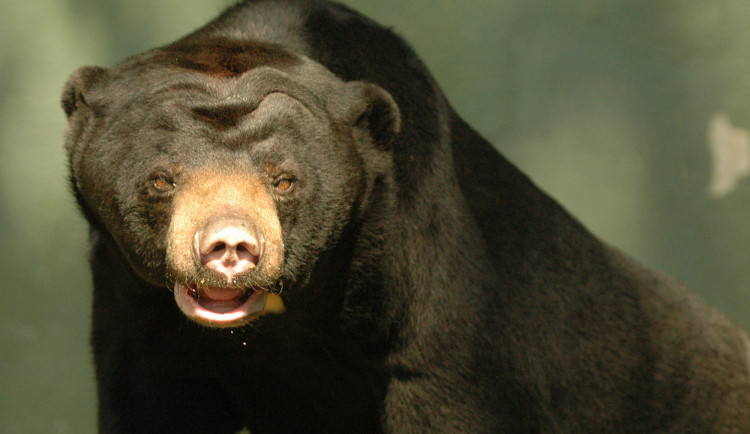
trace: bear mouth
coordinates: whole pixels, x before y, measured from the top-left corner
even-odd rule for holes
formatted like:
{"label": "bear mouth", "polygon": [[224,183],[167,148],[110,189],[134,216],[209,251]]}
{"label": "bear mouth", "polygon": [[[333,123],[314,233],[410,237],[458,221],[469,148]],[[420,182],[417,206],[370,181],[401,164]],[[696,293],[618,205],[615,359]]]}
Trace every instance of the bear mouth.
{"label": "bear mouth", "polygon": [[200,323],[217,327],[228,327],[237,326],[255,318],[263,311],[267,300],[267,291],[259,288],[209,287],[199,287],[175,283],[174,294],[176,302],[181,311],[191,319]]}

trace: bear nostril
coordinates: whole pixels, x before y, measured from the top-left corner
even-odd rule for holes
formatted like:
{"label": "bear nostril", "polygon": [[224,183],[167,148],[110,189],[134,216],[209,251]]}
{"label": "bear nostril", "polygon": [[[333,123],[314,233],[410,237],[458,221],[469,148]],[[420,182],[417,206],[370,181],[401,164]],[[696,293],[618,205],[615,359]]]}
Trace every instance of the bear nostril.
{"label": "bear nostril", "polygon": [[252,246],[247,243],[240,243],[236,248],[238,255],[254,255],[253,251],[254,249],[255,251],[254,246]]}
{"label": "bear nostril", "polygon": [[218,242],[220,243],[216,243],[211,252],[220,252],[226,249],[226,245],[222,242]]}
{"label": "bear nostril", "polygon": [[256,263],[257,261],[255,259],[260,256],[258,247],[256,245],[248,243],[240,243],[236,248],[236,255],[238,260],[243,261],[247,261],[248,265],[250,269],[255,268]]}

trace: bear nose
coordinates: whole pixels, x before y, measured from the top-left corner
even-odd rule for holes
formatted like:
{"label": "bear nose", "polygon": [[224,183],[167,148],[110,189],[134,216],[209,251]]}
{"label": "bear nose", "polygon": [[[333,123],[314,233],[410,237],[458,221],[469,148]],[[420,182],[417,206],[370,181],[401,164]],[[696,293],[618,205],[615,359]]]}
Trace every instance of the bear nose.
{"label": "bear nose", "polygon": [[262,245],[257,232],[252,224],[246,220],[237,218],[223,218],[212,221],[204,229],[196,232],[194,249],[202,265],[212,270],[224,278],[228,285],[232,285],[234,278],[255,268],[259,261],[262,251]]}

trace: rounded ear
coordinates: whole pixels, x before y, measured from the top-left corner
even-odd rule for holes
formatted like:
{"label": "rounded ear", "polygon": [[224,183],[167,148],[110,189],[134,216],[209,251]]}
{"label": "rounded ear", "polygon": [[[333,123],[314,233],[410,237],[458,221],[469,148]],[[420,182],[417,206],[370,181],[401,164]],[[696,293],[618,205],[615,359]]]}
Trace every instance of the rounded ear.
{"label": "rounded ear", "polygon": [[373,84],[360,82],[351,82],[346,84],[349,89],[348,96],[351,100],[349,102],[349,112],[347,117],[350,121],[353,128],[359,129],[367,133],[378,148],[389,151],[393,140],[400,131],[401,125],[401,117],[399,109],[392,96],[381,87]]}
{"label": "rounded ear", "polygon": [[89,107],[85,95],[89,90],[93,84],[97,82],[106,72],[104,68],[89,66],[80,68],[71,74],[64,86],[61,101],[61,105],[67,116],[69,118],[77,111],[83,107]]}

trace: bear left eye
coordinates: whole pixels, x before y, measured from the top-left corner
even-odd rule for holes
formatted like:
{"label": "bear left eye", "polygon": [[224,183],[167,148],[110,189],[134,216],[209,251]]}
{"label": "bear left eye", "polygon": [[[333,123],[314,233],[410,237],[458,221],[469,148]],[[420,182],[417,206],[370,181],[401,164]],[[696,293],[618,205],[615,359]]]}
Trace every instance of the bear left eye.
{"label": "bear left eye", "polygon": [[286,176],[281,177],[276,179],[273,184],[275,189],[277,193],[285,194],[291,191],[294,185],[294,179],[290,177]]}

